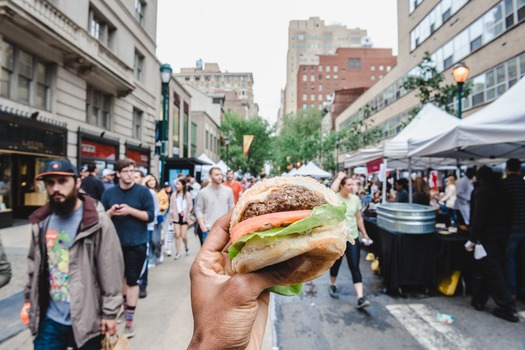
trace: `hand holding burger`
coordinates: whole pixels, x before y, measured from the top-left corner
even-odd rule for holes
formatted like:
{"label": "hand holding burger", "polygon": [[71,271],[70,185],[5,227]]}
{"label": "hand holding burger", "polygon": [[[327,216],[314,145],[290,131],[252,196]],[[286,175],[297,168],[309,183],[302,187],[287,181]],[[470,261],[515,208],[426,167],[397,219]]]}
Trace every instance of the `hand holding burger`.
{"label": "hand holding burger", "polygon": [[260,349],[262,345],[268,315],[269,293],[266,289],[273,286],[281,284],[292,276],[304,261],[301,257],[289,260],[276,266],[253,273],[245,274],[233,274],[231,267],[231,261],[226,250],[231,237],[228,232],[231,215],[231,211],[215,223],[197,256],[190,271],[191,285],[191,298],[194,323],[194,333],[188,349],[235,349],[239,348]]}

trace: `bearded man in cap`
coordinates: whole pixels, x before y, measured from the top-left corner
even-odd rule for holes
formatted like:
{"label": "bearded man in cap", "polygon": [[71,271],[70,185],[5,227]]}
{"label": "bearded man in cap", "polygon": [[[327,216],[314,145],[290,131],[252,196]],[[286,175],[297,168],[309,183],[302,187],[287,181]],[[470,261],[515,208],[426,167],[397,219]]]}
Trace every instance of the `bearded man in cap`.
{"label": "bearded man in cap", "polygon": [[57,159],[49,162],[35,178],[44,182],[49,199],[47,204],[34,212],[29,218],[32,225],[32,238],[28,255],[28,267],[29,281],[25,289],[25,303],[21,314],[23,318],[29,316],[29,326],[35,338],[34,349],[100,349],[104,333],[115,334],[117,322],[116,318],[121,305],[122,276],[124,272],[123,258],[119,240],[115,229],[102,204],[79,190],[81,183],[77,170],[67,159]]}

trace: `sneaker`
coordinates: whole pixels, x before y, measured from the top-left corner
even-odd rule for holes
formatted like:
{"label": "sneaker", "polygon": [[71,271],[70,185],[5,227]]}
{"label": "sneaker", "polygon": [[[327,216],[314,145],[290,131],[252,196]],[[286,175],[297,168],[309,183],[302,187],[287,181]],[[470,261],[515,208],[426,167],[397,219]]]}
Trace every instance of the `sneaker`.
{"label": "sneaker", "polygon": [[357,303],[357,307],[358,309],[362,309],[371,305],[371,304],[367,299],[366,297],[362,297],[358,299]]}
{"label": "sneaker", "polygon": [[158,259],[158,263],[162,263],[164,260],[164,256],[165,255],[161,254]]}
{"label": "sneaker", "polygon": [[176,253],[175,258],[174,256],[174,260],[179,260],[181,257],[179,253]]}
{"label": "sneaker", "polygon": [[339,298],[340,293],[336,286],[335,285],[331,285],[329,289],[329,295],[333,298]]}
{"label": "sneaker", "polygon": [[479,311],[483,311],[485,308],[485,304],[480,303],[473,301],[471,301],[471,305],[473,306],[475,310]]}
{"label": "sneaker", "polygon": [[189,249],[186,249],[185,253],[187,257],[188,255],[189,257]]}
{"label": "sneaker", "polygon": [[135,333],[135,329],[132,325],[131,327],[125,327],[123,335],[128,338],[131,338],[135,336],[136,332]]}
{"label": "sneaker", "polygon": [[146,298],[147,296],[147,292],[146,288],[140,288],[139,293],[139,298]]}
{"label": "sneaker", "polygon": [[168,251],[167,254],[168,257],[171,257],[172,253],[171,251]]}
{"label": "sneaker", "polygon": [[516,323],[519,322],[519,317],[516,311],[512,310],[506,310],[499,308],[495,308],[493,311],[493,315],[499,318],[503,319],[507,321]]}
{"label": "sneaker", "polygon": [[157,265],[155,264],[152,263],[148,264],[148,269],[152,269]]}

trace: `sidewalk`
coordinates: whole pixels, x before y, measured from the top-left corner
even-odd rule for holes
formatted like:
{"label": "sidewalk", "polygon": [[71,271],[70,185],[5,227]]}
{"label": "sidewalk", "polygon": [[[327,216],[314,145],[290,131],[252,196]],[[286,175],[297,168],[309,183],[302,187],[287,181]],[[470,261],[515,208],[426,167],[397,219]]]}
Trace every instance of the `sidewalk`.
{"label": "sidewalk", "polygon": [[[191,309],[189,269],[200,247],[198,240],[191,228],[188,233],[190,252],[189,256],[176,261],[171,257],[166,257],[164,262],[149,271],[148,297],[144,299],[140,299],[136,314],[136,321],[137,335],[129,341],[133,349],[153,349],[186,348],[191,338],[193,329],[193,321]],[[3,311],[0,315],[0,350],[32,349],[32,337],[29,331],[21,326],[18,316],[22,303],[23,296],[21,292],[27,280],[26,269],[26,256],[30,240],[30,226],[28,224],[0,230],[0,236],[6,248],[8,258],[15,266],[12,280],[9,285],[0,290],[0,307]],[[271,350],[273,344],[272,321],[269,314],[263,347],[264,350]],[[9,337],[5,334],[3,321],[18,334]],[[9,303],[13,305],[4,313],[3,303]],[[119,325],[119,331],[123,332],[123,325]]]}

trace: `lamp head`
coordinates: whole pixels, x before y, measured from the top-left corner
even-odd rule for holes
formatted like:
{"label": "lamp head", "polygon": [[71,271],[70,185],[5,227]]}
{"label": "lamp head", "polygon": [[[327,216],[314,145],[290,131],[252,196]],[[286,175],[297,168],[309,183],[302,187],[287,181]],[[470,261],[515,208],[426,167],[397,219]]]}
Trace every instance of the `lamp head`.
{"label": "lamp head", "polygon": [[458,62],[454,67],[452,71],[452,72],[454,79],[458,84],[463,83],[467,80],[469,73],[469,68],[462,62]]}
{"label": "lamp head", "polygon": [[172,73],[172,69],[170,65],[168,64],[162,64],[160,68],[161,78],[162,83],[169,83],[170,79],[171,81]]}
{"label": "lamp head", "polygon": [[225,145],[227,145],[228,147],[230,140],[229,136],[225,136],[224,141],[225,141]]}

